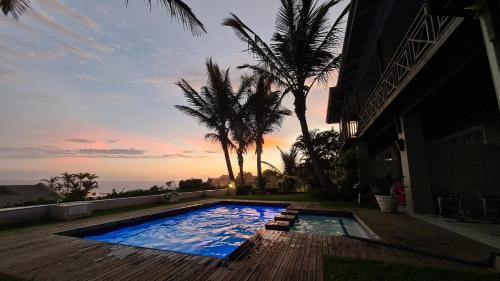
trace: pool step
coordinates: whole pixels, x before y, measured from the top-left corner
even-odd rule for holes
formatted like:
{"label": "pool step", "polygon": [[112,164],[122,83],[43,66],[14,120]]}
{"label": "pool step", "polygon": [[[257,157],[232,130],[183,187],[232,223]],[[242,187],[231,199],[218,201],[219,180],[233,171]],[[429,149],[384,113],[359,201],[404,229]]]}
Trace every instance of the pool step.
{"label": "pool step", "polygon": [[270,221],[265,225],[265,229],[269,230],[286,231],[290,231],[291,223],[290,221],[282,221],[272,220],[274,221]]}
{"label": "pool step", "polygon": [[284,215],[280,214],[282,215],[276,215],[274,218],[275,221],[289,221],[291,224],[292,227],[293,225],[297,219],[297,215]]}
{"label": "pool step", "polygon": [[294,215],[298,216],[299,215],[299,211],[297,210],[285,210],[280,213],[283,215]]}

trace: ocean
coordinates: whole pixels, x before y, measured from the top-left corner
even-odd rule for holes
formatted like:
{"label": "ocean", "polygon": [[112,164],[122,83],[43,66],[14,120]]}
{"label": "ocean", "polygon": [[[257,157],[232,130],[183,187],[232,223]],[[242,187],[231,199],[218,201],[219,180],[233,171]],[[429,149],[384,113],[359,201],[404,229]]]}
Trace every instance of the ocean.
{"label": "ocean", "polygon": [[[111,193],[114,188],[117,192],[138,189],[148,189],[153,186],[156,185],[160,186],[165,184],[165,182],[159,181],[152,181],[116,180],[98,180],[99,188],[92,192],[105,193]],[[0,180],[0,185],[33,185],[39,183],[39,181],[33,180]],[[179,183],[175,181],[174,184],[174,188]]]}

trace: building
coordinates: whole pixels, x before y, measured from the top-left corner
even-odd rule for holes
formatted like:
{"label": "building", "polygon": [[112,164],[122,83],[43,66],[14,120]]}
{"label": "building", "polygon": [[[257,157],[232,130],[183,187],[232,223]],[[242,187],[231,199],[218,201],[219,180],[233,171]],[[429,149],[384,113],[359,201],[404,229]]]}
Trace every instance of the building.
{"label": "building", "polygon": [[343,146],[356,148],[359,161],[359,182],[368,183],[371,178],[390,174],[394,177],[403,177],[406,186],[407,212],[432,213],[437,212],[436,201],[437,196],[451,196],[473,200],[484,194],[500,195],[500,45],[500,0],[430,0],[410,1],[388,0],[353,0],[347,23],[342,60],[337,85],[330,89],[327,117],[327,123],[335,123],[339,125]]}
{"label": "building", "polygon": [[220,177],[216,178],[208,178],[207,182],[211,185],[215,187],[225,187],[229,185],[230,181],[230,179],[228,175],[221,175]]}
{"label": "building", "polygon": [[53,203],[63,198],[63,196],[42,184],[38,184],[36,185],[10,185],[0,186],[0,207],[13,207],[26,204],[33,203]]}

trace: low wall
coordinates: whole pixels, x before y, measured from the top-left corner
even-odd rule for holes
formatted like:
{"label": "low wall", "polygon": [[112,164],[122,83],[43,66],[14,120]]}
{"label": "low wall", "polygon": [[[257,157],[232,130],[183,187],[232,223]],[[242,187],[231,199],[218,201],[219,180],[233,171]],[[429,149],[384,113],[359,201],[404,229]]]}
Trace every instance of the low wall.
{"label": "low wall", "polygon": [[41,219],[46,219],[49,215],[50,205],[36,205],[38,206],[17,207],[0,209],[0,225],[3,225],[23,222]]}
{"label": "low wall", "polygon": [[[0,209],[0,225],[10,224],[49,218],[50,214],[50,207],[56,204],[49,204],[47,205],[41,205],[21,207],[7,208]],[[121,198],[86,201],[85,202],[91,204],[91,211],[105,210],[126,207],[159,203],[163,194],[158,195],[153,195]],[[179,199],[188,199],[206,196],[208,197],[215,196],[222,196],[226,194],[226,189],[219,189],[215,190],[209,190],[190,192],[179,192]]]}
{"label": "low wall", "polygon": [[152,204],[160,202],[160,198],[164,195],[152,195],[132,197],[120,198],[109,199],[97,200],[88,201],[91,205],[93,211],[113,209],[125,207],[141,205]]}

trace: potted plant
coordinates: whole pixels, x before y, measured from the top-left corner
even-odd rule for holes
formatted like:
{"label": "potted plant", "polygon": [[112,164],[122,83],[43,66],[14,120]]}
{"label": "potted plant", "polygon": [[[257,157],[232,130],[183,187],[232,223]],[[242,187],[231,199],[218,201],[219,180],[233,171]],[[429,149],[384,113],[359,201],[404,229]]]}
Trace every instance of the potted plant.
{"label": "potted plant", "polygon": [[173,203],[178,202],[179,202],[179,197],[178,192],[174,190],[169,190],[171,191],[167,191],[161,198],[161,202]]}
{"label": "potted plant", "polygon": [[370,186],[379,206],[379,207],[382,212],[393,213],[397,212],[398,202],[398,197],[394,196],[392,189],[393,182],[390,176],[388,176],[384,179],[380,178],[374,178],[371,183]]}

